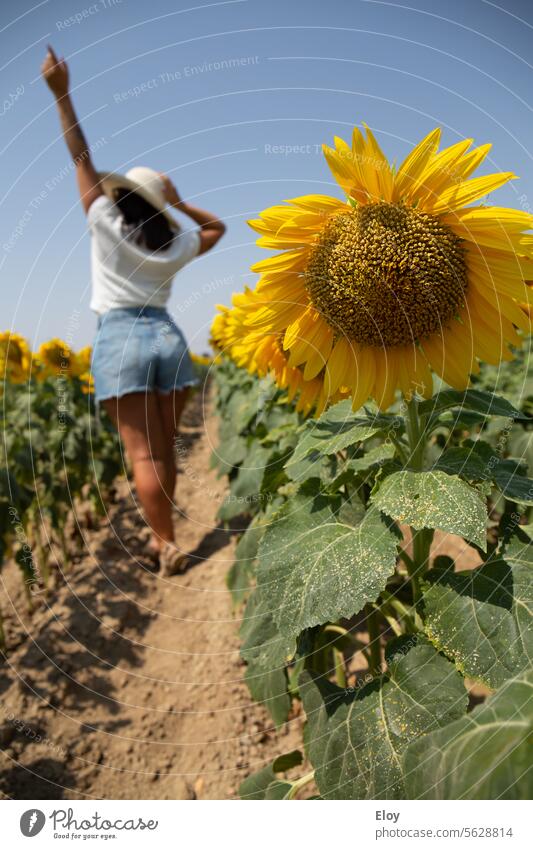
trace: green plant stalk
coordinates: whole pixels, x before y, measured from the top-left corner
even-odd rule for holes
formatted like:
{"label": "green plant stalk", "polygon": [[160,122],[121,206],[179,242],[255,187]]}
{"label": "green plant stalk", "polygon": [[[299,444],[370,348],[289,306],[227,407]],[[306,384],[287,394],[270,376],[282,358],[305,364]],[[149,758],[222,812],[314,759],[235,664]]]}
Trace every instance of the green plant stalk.
{"label": "green plant stalk", "polygon": [[393,434],[389,432],[389,437],[391,441],[395,447],[401,460],[406,465],[408,461],[408,455],[406,452],[406,447],[402,440],[397,437]]}
{"label": "green plant stalk", "polygon": [[315,775],[315,771],[313,770],[300,778],[292,782],[292,787],[288,792],[286,798],[287,800],[291,800],[295,798],[297,792],[304,786],[309,783],[313,780]]}
{"label": "green plant stalk", "polygon": [[324,633],[334,633],[347,638],[352,644],[356,650],[360,650],[366,648],[365,644],[356,637],[352,632],[345,628],[339,625],[335,624],[329,624],[324,627]]}
{"label": "green plant stalk", "polygon": [[405,425],[409,448],[409,455],[408,464],[411,469],[415,471],[422,471],[424,467],[424,456],[426,444],[426,436],[424,423],[419,414],[418,407],[418,401],[414,396],[410,401],[406,402],[407,414],[405,417]]}
{"label": "green plant stalk", "polygon": [[[430,548],[433,536],[433,530],[425,528],[420,530],[411,527],[413,550],[413,556],[410,563],[408,557],[404,558],[411,582],[415,607],[420,603],[422,596],[420,582],[428,568]],[[424,460],[427,438],[427,434],[425,426],[425,420],[420,416],[417,398],[413,397],[407,404],[407,413],[405,417],[405,423],[410,452],[408,466],[412,471],[424,471]]]}
{"label": "green plant stalk", "polygon": [[371,674],[380,674],[382,661],[381,654],[381,646],[380,641],[381,635],[379,627],[378,614],[375,608],[367,604],[367,610],[366,621],[369,637],[369,643],[368,648],[370,655],[370,662],[369,667]]}
{"label": "green plant stalk", "polygon": [[394,632],[395,636],[401,636],[403,632],[402,628],[395,616],[389,611],[386,605],[383,604],[377,607],[380,613],[384,618],[393,632]]}
{"label": "green plant stalk", "polygon": [[386,590],[382,590],[381,596],[384,602],[392,607],[397,613],[399,615],[411,621],[412,617],[413,609],[405,605],[392,593]]}
{"label": "green plant stalk", "polygon": [[366,645],[348,630],[339,625],[333,624],[327,624],[324,629],[324,633],[332,632],[344,636],[349,639],[353,646],[354,650],[361,652],[370,667],[370,654]]}
{"label": "green plant stalk", "polygon": [[338,686],[344,689],[346,689],[347,684],[346,679],[346,672],[344,662],[344,657],[342,652],[338,649],[334,648],[333,653],[335,664],[335,675]]}
{"label": "green plant stalk", "polygon": [[404,562],[407,568],[413,568],[414,564],[412,559],[407,553],[404,549],[402,549],[399,554],[399,556]]}

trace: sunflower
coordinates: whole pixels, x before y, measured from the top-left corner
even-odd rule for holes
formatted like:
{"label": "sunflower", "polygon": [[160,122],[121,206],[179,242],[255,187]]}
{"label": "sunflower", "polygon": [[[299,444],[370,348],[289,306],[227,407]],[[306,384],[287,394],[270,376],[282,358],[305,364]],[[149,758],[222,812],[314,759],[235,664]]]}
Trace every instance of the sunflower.
{"label": "sunflower", "polygon": [[[289,402],[298,396],[296,409],[306,414],[315,409],[324,409],[326,399],[323,390],[323,381],[317,378],[307,380],[301,367],[289,365],[287,352],[283,348],[281,334],[267,334],[262,330],[252,330],[247,326],[247,319],[256,312],[259,302],[255,292],[246,287],[244,293],[232,295],[232,309],[218,305],[220,312],[215,318],[211,330],[212,341],[218,349],[229,355],[237,365],[260,377],[272,375],[280,388],[287,389]],[[336,401],[344,396],[340,390],[334,394]]]}
{"label": "sunflower", "polygon": [[226,330],[227,316],[230,311],[229,308],[222,305],[217,305],[217,312],[214,317],[211,324],[209,342],[215,353],[223,352],[224,346],[224,342]]}
{"label": "sunflower", "polygon": [[92,350],[91,346],[86,346],[74,355],[73,368],[73,373],[81,379],[84,379],[83,376],[90,372]]}
{"label": "sunflower", "polygon": [[30,349],[27,342],[24,337],[19,334],[6,331],[0,333],[0,373],[3,379],[7,379],[12,383],[16,384],[25,382],[29,376],[32,357]]}
{"label": "sunflower", "polygon": [[80,374],[79,379],[81,383],[81,390],[83,394],[94,394],[94,381],[92,373],[93,372],[87,371]]}
{"label": "sunflower", "polygon": [[54,338],[40,345],[38,353],[38,361],[42,366],[42,377],[48,377],[52,375],[64,377],[70,377],[77,373],[78,367],[75,354],[67,343],[57,338]]}
{"label": "sunflower", "polygon": [[[473,148],[471,138],[439,150],[440,128],[423,139],[397,168],[389,164],[368,126],[365,134],[355,127],[351,147],[338,137],[333,148],[323,146],[327,163],[346,197],[344,201],[324,195],[304,195],[270,208],[248,224],[259,233],[258,246],[283,251],[251,266],[261,275],[254,291],[247,295],[245,314],[235,324],[232,345],[242,353],[253,348],[259,336],[278,338],[289,367],[300,369],[304,380],[321,382],[322,406],[333,401],[339,391],[350,393],[356,410],[371,396],[383,410],[394,402],[398,389],[409,400],[414,393],[431,398],[434,372],[455,389],[466,389],[481,360],[494,364],[514,358],[509,347],[522,344],[516,327],[530,333],[530,318],[519,304],[533,304],[533,293],[523,281],[533,276],[533,237],[525,232],[533,227],[533,216],[513,209],[472,204],[515,177],[511,171],[468,179],[489,153],[490,145]],[[233,309],[224,318],[230,324]]]}
{"label": "sunflower", "polygon": [[40,383],[47,379],[48,373],[47,369],[44,363],[39,354],[34,352],[31,358],[31,376]]}
{"label": "sunflower", "polygon": [[191,352],[190,355],[191,361],[195,364],[199,366],[206,367],[210,367],[213,362],[212,358],[204,355],[199,355]]}

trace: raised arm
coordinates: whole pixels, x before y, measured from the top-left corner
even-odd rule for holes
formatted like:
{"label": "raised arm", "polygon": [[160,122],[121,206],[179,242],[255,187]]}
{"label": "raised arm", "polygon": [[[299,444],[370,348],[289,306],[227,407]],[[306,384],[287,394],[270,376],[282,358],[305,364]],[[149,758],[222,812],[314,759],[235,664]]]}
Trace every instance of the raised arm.
{"label": "raised arm", "polygon": [[173,183],[165,174],[161,174],[164,184],[164,192],[167,203],[180,211],[189,217],[200,226],[200,247],[199,254],[204,253],[212,248],[218,242],[225,232],[226,228],[224,223],[216,216],[212,213],[187,203],[181,199]]}
{"label": "raised arm", "polygon": [[76,115],[69,93],[69,73],[67,65],[63,58],[59,60],[49,45],[47,55],[41,67],[42,76],[52,92],[55,98],[65,141],[76,168],[76,174],[82,204],[86,213],[97,197],[103,194],[97,173],[92,162],[90,150]]}

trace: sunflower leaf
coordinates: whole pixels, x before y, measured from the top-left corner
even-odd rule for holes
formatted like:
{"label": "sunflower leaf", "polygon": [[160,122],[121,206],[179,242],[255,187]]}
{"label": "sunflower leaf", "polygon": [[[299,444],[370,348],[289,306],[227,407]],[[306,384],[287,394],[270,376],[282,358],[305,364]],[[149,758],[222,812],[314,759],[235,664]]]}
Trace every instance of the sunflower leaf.
{"label": "sunflower leaf", "polygon": [[395,568],[397,539],[377,511],[370,510],[356,528],[347,523],[341,497],[325,495],[319,491],[319,481],[307,481],[297,496],[282,507],[273,523],[267,529],[259,547],[258,590],[278,629],[279,639],[271,649],[280,662],[294,655],[297,637],[305,629],[357,613],[366,603],[375,601]]}
{"label": "sunflower leaf", "polygon": [[419,404],[419,414],[424,415],[438,416],[439,413],[454,407],[458,407],[487,415],[501,416],[519,421],[531,421],[530,417],[526,416],[508,400],[489,391],[474,389],[469,389],[461,392],[453,389],[447,389],[441,391],[432,398]]}
{"label": "sunflower leaf", "polygon": [[381,414],[380,418],[375,418],[370,414],[363,416],[353,414],[350,400],[344,400],[331,407],[316,420],[309,420],[306,425],[293,455],[287,465],[287,470],[305,458],[312,452],[318,455],[332,455],[358,442],[365,441],[379,433],[394,427],[394,417],[385,417]]}
{"label": "sunflower leaf", "polygon": [[478,481],[489,480],[493,482],[507,499],[525,504],[533,504],[533,480],[526,477],[524,466],[516,460],[502,458],[487,442],[480,440],[474,442],[468,440],[460,447],[454,447],[445,452],[436,463],[434,468],[445,471],[449,474],[456,474],[470,481]]}
{"label": "sunflower leaf", "polygon": [[239,515],[257,512],[261,497],[260,492],[266,465],[271,452],[270,448],[265,447],[256,441],[251,446],[238,470],[237,474],[230,484],[230,492],[218,510],[218,518],[226,521]]}
{"label": "sunflower leaf", "polygon": [[284,799],[292,787],[292,783],[277,779],[278,774],[289,770],[303,762],[303,757],[300,751],[296,750],[276,758],[270,765],[247,777],[239,786],[239,795],[242,800]]}
{"label": "sunflower leaf", "polygon": [[271,514],[274,502],[270,502],[266,512],[257,514],[239,540],[235,549],[235,558],[226,578],[226,584],[231,593],[234,604],[238,605],[244,601],[251,587],[255,571],[255,563],[260,540],[265,531],[266,525]]}
{"label": "sunflower leaf", "polygon": [[389,672],[357,690],[343,690],[323,678],[314,678],[306,671],[300,677],[300,691],[309,726],[308,741],[308,754],[315,771],[315,778],[323,799],[401,799],[406,797],[401,759],[402,754],[412,740],[463,716],[467,705],[467,696],[461,677],[450,662],[441,656],[428,644],[417,644],[413,637],[409,642],[389,659]]}
{"label": "sunflower leaf", "polygon": [[278,727],[286,721],[289,712],[291,701],[288,691],[288,681],[283,659],[279,660],[279,647],[280,640],[271,612],[256,590],[248,599],[241,627],[241,636],[243,640],[241,655],[248,665],[245,680],[253,699],[264,704]]}
{"label": "sunflower leaf", "polygon": [[455,475],[448,475],[441,471],[416,472],[403,470],[393,473],[384,479],[379,488],[372,496],[373,505],[398,522],[408,524],[416,529],[431,528],[462,536],[486,551],[486,533],[487,511],[485,502],[477,491]]}
{"label": "sunflower leaf", "polygon": [[531,769],[531,739],[533,732],[533,668],[504,683],[500,690],[466,716],[411,743],[403,754],[403,768],[409,799],[511,799],[531,800],[533,792],[533,773]]}
{"label": "sunflower leaf", "polygon": [[494,689],[533,663],[533,545],[525,545],[514,539],[501,558],[494,558],[475,569],[456,573],[446,570],[432,569],[424,586],[424,616],[426,633],[436,648],[452,658],[462,673]]}

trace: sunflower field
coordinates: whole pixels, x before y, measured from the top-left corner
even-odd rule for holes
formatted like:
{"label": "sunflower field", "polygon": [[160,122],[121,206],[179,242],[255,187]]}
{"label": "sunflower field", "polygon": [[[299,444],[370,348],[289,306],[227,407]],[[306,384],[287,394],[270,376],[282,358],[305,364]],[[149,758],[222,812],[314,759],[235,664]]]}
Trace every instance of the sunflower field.
{"label": "sunflower field", "polygon": [[533,789],[529,755],[533,728],[533,523],[532,387],[529,371],[533,266],[533,217],[526,212],[485,204],[486,196],[515,177],[510,171],[469,179],[488,154],[490,144],[472,149],[471,138],[439,151],[440,130],[432,131],[399,166],[389,164],[370,130],[354,130],[351,146],[339,138],[324,154],[345,199],[307,194],[266,210],[252,224],[261,247],[279,251],[251,267],[261,275],[255,288],[234,295],[232,307],[221,307],[212,325],[220,435],[212,464],[229,479],[229,494],[218,512],[221,520],[240,524],[241,533],[227,582],[240,616],[245,679],[253,699],[264,704],[277,728],[303,713],[305,720],[303,746],[244,779],[239,792],[244,799],[287,799],[317,793],[324,799],[530,799]]}
{"label": "sunflower field", "polygon": [[[0,565],[5,558],[13,557],[19,565],[29,608],[32,609],[37,594],[51,591],[57,571],[64,572],[68,567],[73,549],[72,536],[83,542],[77,530],[82,502],[89,504],[94,512],[102,514],[109,488],[124,468],[117,437],[106,417],[96,421],[90,372],[90,347],[74,353],[68,344],[58,339],[49,340],[32,353],[25,339],[18,334],[5,332],[0,335],[2,456],[0,460]],[[0,615],[0,644],[4,649],[4,638]]]}

